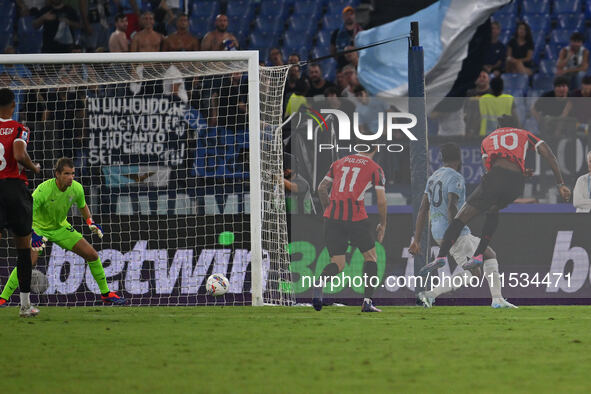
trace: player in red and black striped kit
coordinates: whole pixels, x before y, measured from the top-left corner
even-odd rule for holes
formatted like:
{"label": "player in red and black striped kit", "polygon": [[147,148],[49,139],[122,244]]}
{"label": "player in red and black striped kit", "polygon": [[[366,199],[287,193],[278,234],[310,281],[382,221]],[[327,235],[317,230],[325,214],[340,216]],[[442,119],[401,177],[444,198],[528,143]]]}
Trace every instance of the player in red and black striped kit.
{"label": "player in red and black striped kit", "polygon": [[[369,277],[377,277],[377,259],[373,234],[364,205],[365,192],[375,186],[380,219],[376,230],[378,243],[383,241],[387,218],[386,211],[385,182],[384,172],[381,167],[372,159],[375,153],[375,148],[372,152],[350,155],[334,162],[319,186],[318,193],[324,208],[325,226],[325,238],[331,261],[324,269],[321,275],[322,280],[336,275],[344,269],[346,263],[345,256],[349,241],[358,246],[364,257],[364,273],[367,277],[362,312],[381,312],[374,307],[371,299],[374,288],[369,285]],[[322,287],[315,289],[313,304],[315,309],[319,311],[322,307]]]}
{"label": "player in red and black striped kit", "polygon": [[32,266],[31,259],[31,246],[32,212],[33,199],[27,187],[28,181],[24,168],[28,169],[36,174],[40,172],[40,166],[33,163],[26,150],[29,137],[29,129],[17,122],[11,119],[15,109],[15,95],[10,89],[4,88],[0,90],[0,209],[2,210],[3,224],[13,232],[17,250],[17,269],[20,292],[20,316],[25,317],[38,315],[39,310],[30,304],[30,290]]}
{"label": "player in red and black striped kit", "polygon": [[435,260],[421,269],[421,274],[427,273],[444,266],[450,249],[458,237],[463,227],[481,212],[486,212],[486,217],[479,244],[471,260],[463,265],[464,269],[470,270],[475,274],[480,273],[483,262],[483,254],[495,231],[498,224],[499,211],[519,197],[523,192],[525,176],[531,175],[531,171],[525,168],[525,156],[528,151],[536,151],[549,163],[555,176],[560,194],[566,202],[570,199],[571,191],[564,183],[557,160],[550,147],[543,141],[528,131],[512,127],[504,127],[516,123],[512,116],[505,116],[499,119],[499,128],[483,139],[481,144],[482,160],[487,172],[476,189],[469,197],[445,232],[438,256]]}

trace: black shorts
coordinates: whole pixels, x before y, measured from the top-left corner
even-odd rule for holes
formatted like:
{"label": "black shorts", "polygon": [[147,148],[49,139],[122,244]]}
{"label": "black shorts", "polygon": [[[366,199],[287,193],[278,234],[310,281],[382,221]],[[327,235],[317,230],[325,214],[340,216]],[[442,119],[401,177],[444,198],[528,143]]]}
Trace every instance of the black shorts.
{"label": "black shorts", "polygon": [[524,175],[520,172],[510,170],[500,167],[493,166],[489,172],[484,175],[480,183],[471,195],[468,197],[467,202],[472,206],[482,211],[486,211],[494,206],[500,209],[504,208],[509,204],[522,195],[524,187]]}
{"label": "black shorts", "polygon": [[370,222],[366,219],[358,222],[342,221],[331,219],[325,219],[324,228],[325,239],[330,257],[344,255],[347,249],[349,240],[355,246],[359,248],[362,253],[366,252],[375,247],[375,242],[372,235],[374,232],[370,227]]}
{"label": "black shorts", "polygon": [[32,222],[33,200],[31,193],[25,183],[19,179],[0,179],[0,210],[3,210],[0,214],[0,220],[6,222],[0,224],[11,230],[15,236],[26,236],[32,233]]}

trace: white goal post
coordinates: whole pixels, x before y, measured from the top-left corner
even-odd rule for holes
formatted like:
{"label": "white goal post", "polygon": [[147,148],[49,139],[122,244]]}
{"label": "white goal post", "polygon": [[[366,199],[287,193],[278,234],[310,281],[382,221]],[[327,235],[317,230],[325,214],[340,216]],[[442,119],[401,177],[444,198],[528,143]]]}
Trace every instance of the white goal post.
{"label": "white goal post", "polygon": [[[288,67],[259,67],[259,51],[217,51],[210,52],[103,53],[83,54],[44,54],[0,55],[0,65],[22,65],[35,69],[34,76],[24,76],[17,73],[10,74],[9,86],[6,79],[0,81],[0,87],[9,87],[16,91],[25,92],[46,90],[67,91],[96,86],[109,90],[112,84],[113,90],[124,84],[145,84],[152,81],[166,85],[174,84],[178,79],[201,81],[208,78],[213,79],[212,86],[222,84],[214,94],[214,88],[201,86],[196,94],[204,103],[206,95],[209,104],[216,105],[215,110],[208,108],[198,108],[209,115],[202,116],[203,128],[210,127],[210,123],[218,124],[215,118],[224,112],[228,118],[236,116],[229,107],[235,102],[240,105],[238,94],[247,86],[247,108],[245,129],[247,134],[244,144],[247,148],[248,171],[244,171],[250,199],[242,214],[250,213],[249,234],[244,236],[250,243],[250,255],[251,304],[257,306],[268,304],[291,305],[296,302],[290,282],[289,259],[287,252],[287,233],[282,176],[282,139],[274,134],[281,133],[283,87],[285,83]],[[179,267],[175,273],[180,277],[174,277],[168,255],[165,266],[155,261],[151,272],[156,277],[154,289],[137,297],[137,304],[151,304],[150,299],[159,299],[158,305],[175,305],[196,304],[242,304],[237,297],[209,299],[204,297],[198,289],[203,285],[194,281],[196,277],[199,281],[218,267],[228,267],[228,257],[220,256],[213,251],[215,257],[209,258],[209,265],[198,272],[197,264],[202,261],[202,256],[194,256],[195,269],[186,268],[179,256]],[[134,300],[133,294],[139,294],[142,287],[142,272],[139,279],[130,279],[130,275],[118,272],[120,288],[127,284],[127,296]],[[63,280],[54,287],[50,286],[50,293],[39,297],[39,302],[51,304],[58,300]],[[42,155],[47,162],[57,159],[64,151],[56,148],[49,152],[50,145],[43,144],[49,151],[36,153],[35,161]],[[92,305],[93,297],[77,294],[73,299],[58,303],[70,305]],[[223,96],[226,80],[232,81],[233,73],[246,73],[248,80],[236,82],[236,87],[227,87],[228,97]],[[160,292],[165,286],[161,283],[168,283],[172,294],[183,294],[169,298],[177,301],[164,301]],[[162,206],[179,205],[180,197],[176,195],[169,200],[157,201],[159,213]],[[87,201],[95,201],[95,206],[108,197],[102,196],[90,196],[87,190]],[[86,287],[80,287],[77,293],[88,292],[95,288],[86,276]],[[218,138],[216,143],[239,144],[229,135],[222,141]],[[85,103],[84,119],[72,119],[74,125],[76,120],[88,124],[88,109]],[[230,281],[235,290],[246,289],[231,276]],[[178,233],[194,234],[187,219],[187,227]],[[0,286],[6,283],[5,271],[0,271]],[[136,158],[135,165],[154,167],[157,163],[138,163]],[[130,223],[142,213],[130,212]],[[246,273],[236,269],[236,278],[244,278]],[[43,180],[51,176],[46,165]],[[61,144],[60,138],[54,137],[51,144]],[[232,176],[222,169],[220,173],[228,179]],[[21,115],[30,109],[22,109],[26,103],[21,101]],[[63,266],[55,275],[65,276]],[[220,207],[228,206],[224,195]],[[207,169],[196,169],[196,177]],[[224,221],[231,228],[238,223]],[[83,228],[76,228],[88,238]],[[138,262],[141,270],[146,260]],[[27,120],[21,117],[20,121],[27,126]],[[221,159],[218,154],[213,153],[215,160]],[[227,145],[228,150],[234,152],[234,147]],[[234,268],[237,263],[239,257],[234,257]],[[73,109],[80,110],[76,101]],[[135,230],[130,227],[128,233],[133,234]],[[160,223],[155,223],[156,227],[161,231]],[[91,189],[96,194],[100,187]],[[191,180],[182,179],[183,185]],[[175,72],[169,73],[171,67],[175,68]],[[178,87],[169,95],[174,96]],[[55,103],[60,97],[67,97],[56,95]],[[82,101],[88,103],[88,95]],[[119,198],[117,207],[123,204]],[[177,238],[170,243],[178,244]],[[197,135],[195,139],[207,138]],[[223,104],[229,108],[223,111]],[[173,259],[177,260],[178,250]],[[267,208],[274,212],[264,212]],[[121,244],[125,241],[121,234]],[[151,173],[159,171],[152,168]],[[211,186],[202,186],[204,190]],[[169,233],[172,228],[165,228]],[[82,139],[89,138],[86,134]],[[115,160],[119,164],[124,162]]]}

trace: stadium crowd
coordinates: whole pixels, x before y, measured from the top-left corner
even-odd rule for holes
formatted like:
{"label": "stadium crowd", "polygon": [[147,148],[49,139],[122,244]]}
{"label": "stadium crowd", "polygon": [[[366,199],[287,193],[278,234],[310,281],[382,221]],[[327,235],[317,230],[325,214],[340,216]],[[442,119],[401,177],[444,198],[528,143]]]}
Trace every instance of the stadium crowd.
{"label": "stadium crowd", "polygon": [[[259,49],[261,64],[273,67],[291,63],[284,94],[284,119],[301,109],[314,106],[315,98],[342,98],[340,105],[362,112],[368,108],[367,94],[357,75],[359,56],[354,50],[354,36],[363,29],[357,11],[371,9],[371,1],[347,0],[327,1],[259,0],[15,0],[0,0],[2,9],[7,9],[9,27],[0,42],[5,53],[27,53],[227,50]],[[499,115],[514,114],[524,128],[548,138],[587,132],[591,121],[591,112],[586,110],[585,101],[577,99],[591,96],[591,76],[587,75],[589,64],[589,52],[586,48],[590,31],[591,1],[573,0],[518,0],[511,3],[494,14],[489,23],[490,46],[483,59],[479,59],[482,69],[470,86],[441,102],[429,115],[429,132],[433,135],[471,139],[480,138],[494,129]],[[164,87],[164,93],[169,92],[198,109],[209,108],[205,116],[210,127],[222,126],[233,131],[243,122],[246,111],[246,93],[241,74],[226,77],[212,89],[207,78],[182,79],[172,65],[169,76],[180,77]],[[84,156],[79,150],[83,136],[71,125],[83,114],[82,91],[52,90],[29,91],[20,103],[23,119],[53,134],[45,139],[61,146],[67,156]],[[9,85],[20,78],[35,78],[35,70],[22,66],[0,66],[0,84]],[[386,174],[390,182],[407,183],[409,178],[405,157],[383,168],[393,168],[393,173]],[[237,97],[224,105],[220,103],[224,96],[220,88]],[[336,57],[315,63],[305,61],[329,54]],[[81,74],[73,66],[69,74]],[[203,100],[210,100],[208,105],[202,105]],[[216,119],[225,119],[218,125]]]}

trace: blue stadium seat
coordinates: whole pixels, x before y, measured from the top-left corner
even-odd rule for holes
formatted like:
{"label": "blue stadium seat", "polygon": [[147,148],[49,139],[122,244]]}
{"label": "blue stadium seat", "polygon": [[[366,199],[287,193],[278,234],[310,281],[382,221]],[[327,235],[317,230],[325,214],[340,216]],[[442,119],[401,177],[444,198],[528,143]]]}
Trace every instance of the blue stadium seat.
{"label": "blue stadium seat", "polygon": [[558,58],[560,50],[562,47],[562,45],[560,45],[553,43],[548,43],[550,44],[546,44],[544,51],[546,58],[549,59],[556,61]]}
{"label": "blue stadium seat", "polygon": [[249,42],[250,40],[249,49],[268,49],[277,46],[278,40],[276,34],[263,33],[255,31],[249,35]]}
{"label": "blue stadium seat", "polygon": [[190,32],[197,37],[202,38],[209,31],[213,29],[214,25],[214,15],[208,16],[198,16],[200,15],[194,16],[192,15],[190,18]]}
{"label": "blue stadium seat", "polygon": [[311,58],[317,58],[329,55],[330,54],[330,50],[329,47],[319,47],[317,46],[313,48],[312,49],[310,53]]}
{"label": "blue stadium seat", "polygon": [[523,16],[523,20],[530,26],[533,35],[535,36],[539,34],[547,34],[549,30],[551,21],[547,14],[529,14]]}
{"label": "blue stadium seat", "polygon": [[231,16],[233,17],[228,17],[229,21],[228,22],[228,31],[234,34],[237,38],[239,37],[248,36],[250,29],[250,19],[238,16]]}
{"label": "blue stadium seat", "polygon": [[561,14],[557,16],[558,28],[563,29],[567,29],[572,32],[576,31],[583,32],[585,24],[585,16],[582,14]]}
{"label": "blue stadium seat", "polygon": [[550,0],[523,0],[522,7],[522,14],[527,14],[538,13],[549,14],[550,10]]}
{"label": "blue stadium seat", "polygon": [[499,41],[505,45],[506,45],[513,36],[513,32],[510,30],[501,30],[501,32],[499,36]]}
{"label": "blue stadium seat", "polygon": [[293,15],[303,15],[307,16],[310,20],[319,19],[322,13],[322,3],[312,0],[303,0],[295,2],[294,6]]}
{"label": "blue stadium seat", "polygon": [[0,53],[4,53],[4,49],[8,46],[13,46],[13,36],[12,32],[2,32],[2,34],[0,34]]}
{"label": "blue stadium seat", "polygon": [[514,95],[519,96],[519,97],[524,95],[529,83],[529,79],[527,75],[523,74],[516,74],[506,73],[501,75],[504,82],[504,90],[514,92]]}
{"label": "blue stadium seat", "polygon": [[260,6],[259,16],[272,16],[276,18],[281,20],[285,20],[287,16],[289,11],[289,7],[284,4],[286,3],[280,2],[272,2],[262,2]]}
{"label": "blue stadium seat", "polygon": [[539,65],[540,73],[548,75],[554,75],[555,73],[556,61],[549,59],[544,59],[539,61]]}
{"label": "blue stadium seat", "polygon": [[585,0],[584,5],[585,14],[587,18],[590,18],[591,16],[591,0]]}
{"label": "blue stadium seat", "polygon": [[330,58],[320,62],[323,71],[323,75],[325,79],[331,81],[331,82],[335,82],[336,78],[336,70],[337,64],[335,59],[334,58]]}
{"label": "blue stadium seat", "polygon": [[248,20],[252,20],[254,18],[255,10],[255,3],[248,0],[234,0],[228,2],[227,7],[226,13],[228,17],[241,17]]}
{"label": "blue stadium seat", "polygon": [[314,30],[315,33],[316,28],[316,24],[311,21],[307,15],[292,15],[287,21],[287,29],[293,31],[303,31],[308,32]]}
{"label": "blue stadium seat", "polygon": [[332,31],[328,30],[320,30],[317,35],[317,46],[326,46],[326,47],[330,46],[331,34],[332,36]]}
{"label": "blue stadium seat", "polygon": [[14,20],[16,17],[16,2],[13,0],[1,0],[0,3],[0,8],[2,11],[3,21],[8,21],[10,25]]}
{"label": "blue stadium seat", "polygon": [[506,27],[510,27],[515,25],[515,24],[518,19],[518,14],[516,13],[508,13],[500,12],[503,10],[501,9],[492,15],[492,19],[497,22],[500,23],[502,28],[506,26]]}
{"label": "blue stadium seat", "polygon": [[279,34],[283,33],[284,25],[284,21],[273,16],[258,16],[255,22],[255,30],[263,32]]}
{"label": "blue stadium seat", "polygon": [[506,16],[501,20],[506,20],[507,18],[508,17],[512,15],[516,16],[518,14],[518,10],[517,1],[512,1],[512,2],[508,4],[501,8],[492,15],[501,15]]}
{"label": "blue stadium seat", "polygon": [[342,23],[342,19],[341,15],[334,15],[326,14],[322,19],[322,25],[324,30],[334,30],[341,27],[343,22]]}
{"label": "blue stadium seat", "polygon": [[554,76],[550,75],[542,74],[538,73],[533,76],[532,83],[532,88],[537,90],[544,91],[548,91],[553,89],[553,84]]}
{"label": "blue stadium seat", "polygon": [[556,29],[551,32],[550,38],[550,42],[555,44],[564,46],[568,45],[568,44],[570,40],[571,31],[566,29]]}
{"label": "blue stadium seat", "polygon": [[190,7],[191,11],[191,16],[210,17],[214,16],[220,13],[220,7],[218,2],[214,0],[205,0],[201,1],[196,1],[192,2]]}
{"label": "blue stadium seat", "polygon": [[579,13],[581,10],[581,4],[580,0],[555,0],[553,7],[553,14],[562,14],[571,13],[569,14]]}
{"label": "blue stadium seat", "polygon": [[284,48],[288,48],[292,49],[304,47],[307,47],[311,41],[305,34],[290,34],[289,29],[284,36],[283,44]]}

